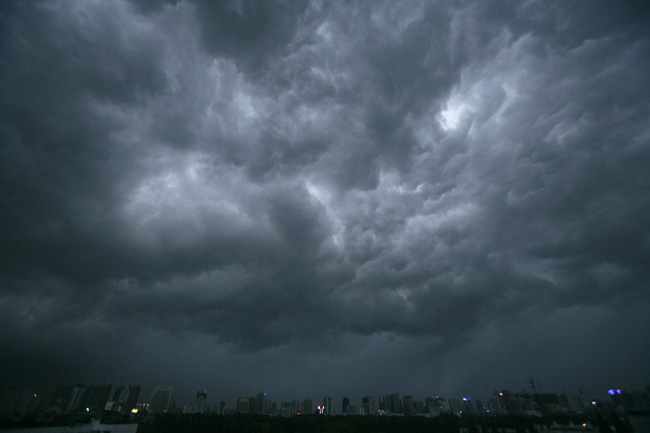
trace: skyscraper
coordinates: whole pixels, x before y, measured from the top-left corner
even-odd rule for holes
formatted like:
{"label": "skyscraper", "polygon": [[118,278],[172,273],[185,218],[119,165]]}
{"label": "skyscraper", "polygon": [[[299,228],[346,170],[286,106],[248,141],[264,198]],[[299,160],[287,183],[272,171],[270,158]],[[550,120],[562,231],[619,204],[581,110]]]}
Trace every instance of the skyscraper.
{"label": "skyscraper", "polygon": [[328,415],[332,415],[334,413],[333,406],[333,398],[330,396],[326,396],[323,401],[325,408],[324,414]]}
{"label": "skyscraper", "polygon": [[205,409],[205,406],[207,398],[207,391],[203,390],[204,391],[199,390],[197,393],[193,410],[194,413],[203,413]]}
{"label": "skyscraper", "polygon": [[402,413],[402,405],[401,400],[399,394],[391,394],[386,396],[385,401],[386,399],[386,409],[389,413],[394,414],[398,414]]}
{"label": "skyscraper", "polygon": [[236,409],[237,413],[244,414],[249,413],[250,409],[250,405],[249,398],[241,397],[237,400],[237,402]]}
{"label": "skyscraper", "polygon": [[314,411],[313,406],[312,400],[308,398],[303,401],[302,412],[305,414],[313,414]]}
{"label": "skyscraper", "polygon": [[141,386],[138,384],[129,387],[128,397],[127,397],[124,408],[125,412],[129,413],[134,409],[138,401],[139,396],[141,391]]}
{"label": "skyscraper", "polygon": [[80,408],[89,412],[94,413],[103,411],[110,396],[112,385],[109,383],[103,385],[97,384],[87,386],[81,400]]}
{"label": "skyscraper", "polygon": [[154,413],[165,413],[169,410],[172,397],[173,393],[173,387],[170,386],[166,388],[156,386],[152,394],[151,402],[149,408],[149,412]]}
{"label": "skyscraper", "polygon": [[67,411],[73,412],[78,410],[80,404],[84,394],[85,389],[84,385],[80,384],[73,387],[69,402],[68,401]]}
{"label": "skyscraper", "polygon": [[350,404],[350,402],[349,398],[345,397],[342,401],[342,413],[344,414],[348,414],[348,408]]}
{"label": "skyscraper", "polygon": [[414,414],[415,412],[415,403],[414,398],[410,395],[406,395],[402,398],[402,402],[403,412],[406,414]]}

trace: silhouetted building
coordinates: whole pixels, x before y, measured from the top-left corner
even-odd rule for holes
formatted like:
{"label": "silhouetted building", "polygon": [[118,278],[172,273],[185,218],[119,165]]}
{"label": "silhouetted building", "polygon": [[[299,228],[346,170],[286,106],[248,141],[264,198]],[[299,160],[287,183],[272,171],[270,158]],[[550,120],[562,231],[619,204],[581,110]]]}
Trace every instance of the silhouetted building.
{"label": "silhouetted building", "polygon": [[404,413],[408,415],[416,413],[415,412],[415,402],[414,398],[410,395],[405,395],[402,399],[402,409]]}
{"label": "silhouetted building", "polygon": [[348,414],[348,408],[350,404],[350,402],[349,398],[346,397],[342,399],[342,413],[344,414]]}
{"label": "silhouetted building", "polygon": [[451,397],[447,399],[447,402],[449,407],[449,411],[454,414],[459,414],[462,410],[461,400],[455,397]]}
{"label": "silhouetted building", "polygon": [[473,413],[475,410],[474,406],[471,400],[471,398],[465,397],[463,397],[462,400],[461,409],[463,413]]}
{"label": "silhouetted building", "polygon": [[166,388],[156,386],[152,394],[151,402],[149,408],[149,412],[154,414],[159,413],[167,413],[170,409],[173,393],[173,387],[170,386]]}
{"label": "silhouetted building", "polygon": [[314,414],[313,403],[311,399],[305,399],[303,402],[302,411],[303,413],[308,414]]}
{"label": "silhouetted building", "polygon": [[333,402],[333,398],[329,396],[325,396],[324,399],[323,403],[325,407],[324,415],[330,415],[334,414]]}
{"label": "silhouetted building", "polygon": [[193,412],[196,413],[204,413],[207,397],[207,391],[203,390],[204,391],[199,390],[197,393],[195,401],[193,408]]}
{"label": "silhouetted building", "polygon": [[362,402],[363,412],[368,415],[377,415],[380,409],[379,397],[373,397],[367,396],[362,398]]}
{"label": "silhouetted building", "polygon": [[583,411],[584,407],[582,399],[578,394],[572,393],[565,393],[558,395],[558,399],[560,406],[566,409],[571,412],[579,412]]}
{"label": "silhouetted building", "polygon": [[250,408],[253,413],[264,413],[265,407],[266,393],[257,393],[255,398],[252,401],[252,407]]}
{"label": "silhouetted building", "polygon": [[402,414],[402,403],[399,394],[395,393],[396,394],[390,394],[385,397],[386,405],[386,409],[389,413],[394,414]]}
{"label": "silhouetted building", "polygon": [[117,402],[125,403],[126,396],[128,395],[128,387],[124,386],[119,386],[114,390],[112,401]]}
{"label": "silhouetted building", "polygon": [[83,398],[85,391],[85,385],[77,385],[73,387],[71,394],[70,399],[67,406],[66,411],[71,412],[79,410],[81,405],[81,401]]}
{"label": "silhouetted building", "polygon": [[250,409],[250,403],[248,398],[246,398],[240,397],[237,401],[236,409],[237,413],[244,414],[245,414],[249,413]]}
{"label": "silhouetted building", "polygon": [[70,385],[57,385],[50,397],[47,407],[50,411],[59,412],[63,412],[67,411],[71,403],[71,398],[74,386]]}
{"label": "silhouetted building", "polygon": [[128,387],[128,395],[125,402],[124,407],[125,412],[129,413],[135,408],[138,401],[141,390],[141,386],[138,384]]}
{"label": "silhouetted building", "polygon": [[110,395],[112,386],[109,382],[106,384],[100,384],[90,385],[86,387],[82,397],[80,405],[79,404],[80,409],[92,413],[103,412]]}

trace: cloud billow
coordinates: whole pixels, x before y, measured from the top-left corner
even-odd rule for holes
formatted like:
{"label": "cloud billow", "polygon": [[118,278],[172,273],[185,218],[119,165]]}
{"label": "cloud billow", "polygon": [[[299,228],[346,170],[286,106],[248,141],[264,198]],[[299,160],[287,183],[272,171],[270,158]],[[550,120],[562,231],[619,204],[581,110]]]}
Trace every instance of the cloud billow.
{"label": "cloud billow", "polygon": [[[74,334],[111,376],[102,341],[156,364],[153,355],[138,351],[129,329],[149,336],[150,354],[179,339],[192,351],[245,365],[244,357],[269,356],[269,365],[298,364],[297,378],[329,362],[367,363],[383,369],[406,362],[398,353],[410,353],[413,377],[426,377],[428,350],[437,352],[435,367],[448,378],[405,381],[423,393],[434,387],[453,392],[488,384],[476,375],[461,376],[463,366],[497,377],[498,353],[513,340],[522,348],[521,362],[513,361],[513,374],[552,375],[548,362],[531,365],[534,351],[525,342],[537,337],[542,351],[577,344],[584,349],[582,356],[565,354],[556,362],[574,365],[588,364],[586,377],[610,359],[593,340],[595,333],[624,354],[628,366],[603,378],[631,382],[649,356],[632,337],[616,338],[638,328],[647,337],[648,322],[637,306],[648,305],[649,204],[648,85],[644,77],[650,40],[642,29],[647,12],[633,5],[495,2],[458,4],[454,2],[361,3],[309,2],[143,2],[81,3],[70,9],[56,2],[27,4],[16,2],[0,10],[3,38],[0,68],[2,245],[0,305],[3,329],[0,340],[15,349],[2,368],[14,372],[23,362],[38,368],[48,356],[63,376],[80,365],[65,354],[79,348],[70,342],[59,346],[40,337],[44,331],[62,341]],[[368,383],[370,374],[358,364],[330,383]],[[485,355],[484,368],[471,363],[478,353]],[[183,381],[181,373],[165,370],[170,380]],[[544,331],[556,333],[559,341],[544,341]],[[600,319],[623,317],[603,329]],[[46,379],[25,373],[24,383]],[[557,374],[558,387],[573,374]],[[215,384],[224,377],[205,373]],[[205,338],[212,349],[197,348]]]}

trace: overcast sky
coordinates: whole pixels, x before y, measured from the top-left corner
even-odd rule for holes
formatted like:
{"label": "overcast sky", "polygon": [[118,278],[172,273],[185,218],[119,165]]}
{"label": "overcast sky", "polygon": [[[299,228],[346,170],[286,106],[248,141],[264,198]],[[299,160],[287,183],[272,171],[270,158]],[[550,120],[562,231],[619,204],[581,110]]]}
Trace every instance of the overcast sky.
{"label": "overcast sky", "polygon": [[340,398],[391,393],[483,397],[494,389],[522,390],[529,376],[539,379],[543,391],[588,391],[605,398],[607,388],[641,389],[650,379],[650,60],[649,12],[640,2],[554,1],[157,1],[2,1],[0,11],[0,382],[41,389],[60,383],[143,383],[143,401],[155,385],[174,385],[180,405],[190,400],[198,388],[208,390],[208,403],[266,391],[273,400]]}

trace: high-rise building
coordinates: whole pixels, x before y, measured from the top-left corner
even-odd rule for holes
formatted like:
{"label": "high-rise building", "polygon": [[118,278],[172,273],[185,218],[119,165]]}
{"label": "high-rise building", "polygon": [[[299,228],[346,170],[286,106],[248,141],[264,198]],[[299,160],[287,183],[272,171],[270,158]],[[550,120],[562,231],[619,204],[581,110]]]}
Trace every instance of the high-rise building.
{"label": "high-rise building", "polygon": [[116,402],[120,402],[123,404],[125,403],[127,394],[128,394],[128,387],[124,386],[117,386],[113,394],[112,401]]}
{"label": "high-rise building", "polygon": [[367,396],[362,398],[362,405],[364,414],[369,415],[378,415],[380,408],[380,399],[377,397],[373,397]]}
{"label": "high-rise building", "polygon": [[405,395],[402,399],[402,408],[404,413],[408,415],[414,414],[415,412],[415,401],[412,395]]}
{"label": "high-rise building", "polygon": [[80,384],[73,387],[68,404],[66,410],[72,412],[78,410],[85,391],[84,385]]}
{"label": "high-rise building", "polygon": [[203,413],[205,410],[205,406],[207,398],[207,391],[203,390],[203,391],[199,390],[197,392],[193,410],[194,413]]}
{"label": "high-rise building", "polygon": [[220,415],[224,415],[225,413],[226,401],[224,400],[220,400],[217,409],[217,414]]}
{"label": "high-rise building", "polygon": [[398,393],[387,395],[385,399],[386,403],[386,410],[391,414],[398,414],[402,413],[402,403],[399,394]]}
{"label": "high-rise building", "polygon": [[245,414],[249,413],[250,409],[250,405],[249,398],[240,397],[237,401],[236,411],[241,414]]}
{"label": "high-rise building", "polygon": [[91,413],[103,412],[110,395],[112,386],[110,382],[106,384],[100,384],[90,385],[86,387],[80,405],[81,410],[84,410]]}
{"label": "high-rise building", "polygon": [[264,411],[264,403],[266,399],[266,393],[257,393],[255,397],[252,401],[252,406],[251,411],[254,413],[263,413]]}
{"label": "high-rise building", "polygon": [[348,410],[350,403],[350,402],[349,398],[345,397],[342,401],[342,413],[344,414],[348,414]]}
{"label": "high-rise building", "polygon": [[447,401],[449,405],[449,410],[454,414],[460,414],[462,410],[461,400],[459,398],[455,397],[448,397]]}
{"label": "high-rise building", "polygon": [[53,392],[50,397],[49,401],[47,405],[48,409],[63,412],[67,410],[71,403],[71,399],[74,387],[70,385],[58,385]]}
{"label": "high-rise building", "polygon": [[308,398],[303,401],[302,410],[302,412],[305,414],[313,414],[314,410],[313,407],[313,403],[311,399]]}
{"label": "high-rise building", "polygon": [[324,415],[333,415],[334,413],[333,402],[333,398],[330,396],[325,396],[324,399],[323,403],[325,407]]}
{"label": "high-rise building", "polygon": [[149,408],[149,412],[154,413],[167,413],[170,409],[172,399],[173,391],[173,387],[170,386],[166,388],[160,386],[156,386],[153,391],[151,400]]}
{"label": "high-rise building", "polygon": [[138,384],[129,387],[128,392],[128,396],[125,402],[124,407],[125,412],[129,413],[135,408],[138,401],[141,390],[141,386]]}

